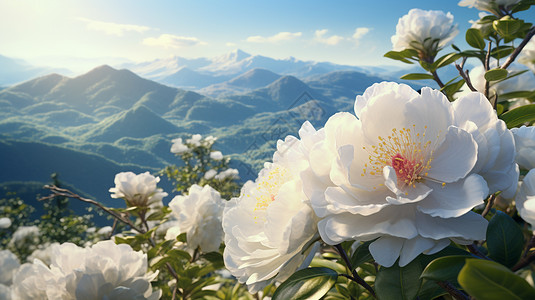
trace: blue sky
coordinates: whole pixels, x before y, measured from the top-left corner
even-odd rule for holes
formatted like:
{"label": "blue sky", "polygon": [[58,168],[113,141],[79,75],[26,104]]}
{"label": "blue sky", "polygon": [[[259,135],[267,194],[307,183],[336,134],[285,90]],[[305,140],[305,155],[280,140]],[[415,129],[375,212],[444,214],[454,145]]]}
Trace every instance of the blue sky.
{"label": "blue sky", "polygon": [[[382,55],[391,49],[390,37],[394,34],[398,19],[412,8],[442,10],[453,14],[462,34],[470,25],[467,21],[478,19],[478,10],[457,6],[458,1],[423,0],[381,1],[346,0],[340,1],[224,1],[220,0],[174,1],[117,1],[85,0],[69,1],[49,0],[45,1],[3,0],[0,4],[0,55],[24,59],[34,64],[59,66],[75,69],[84,62],[113,64],[123,60],[146,61],[173,55],[188,57],[214,57],[238,48],[253,55],[257,54],[277,58],[295,57],[302,60],[329,61],[341,64],[358,65],[383,65],[393,63]],[[458,35],[456,44],[463,46],[463,35]]]}

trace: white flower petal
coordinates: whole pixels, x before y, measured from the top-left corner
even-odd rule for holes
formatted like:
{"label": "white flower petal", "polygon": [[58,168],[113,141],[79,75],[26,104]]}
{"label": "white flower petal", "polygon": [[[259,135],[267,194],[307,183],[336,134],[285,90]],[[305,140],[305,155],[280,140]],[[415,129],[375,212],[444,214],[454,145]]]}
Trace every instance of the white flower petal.
{"label": "white flower petal", "polygon": [[382,266],[387,267],[391,267],[396,261],[399,256],[404,243],[405,239],[389,236],[383,236],[370,244],[369,249],[370,253],[376,262]]}

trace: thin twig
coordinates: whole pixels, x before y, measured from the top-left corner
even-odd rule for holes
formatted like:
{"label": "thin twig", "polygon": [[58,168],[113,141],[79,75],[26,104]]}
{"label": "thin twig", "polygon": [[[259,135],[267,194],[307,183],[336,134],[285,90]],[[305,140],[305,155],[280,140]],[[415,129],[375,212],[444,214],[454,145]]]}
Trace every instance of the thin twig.
{"label": "thin twig", "polygon": [[46,200],[47,199],[51,199],[58,196],[77,199],[83,202],[89,203],[96,206],[100,208],[118,220],[125,224],[129,226],[133,229],[141,233],[143,230],[134,225],[130,220],[125,218],[112,210],[93,200],[85,198],[67,189],[60,188],[54,185],[45,185],[44,188],[49,189],[52,193],[51,195],[38,199],[38,201]]}
{"label": "thin twig", "polygon": [[339,252],[346,265],[349,269],[351,272],[353,276],[351,277],[347,277],[349,278],[361,285],[367,290],[370,292],[373,297],[376,297],[375,293],[372,287],[365,282],[358,274],[354,268],[353,268],[349,259],[345,251],[342,247],[341,244],[336,244],[338,245],[335,245],[336,250]]}
{"label": "thin twig", "polygon": [[468,300],[471,298],[470,297],[461,291],[457,289],[450,283],[446,281],[439,281],[436,283],[440,286],[450,294],[454,299],[464,300]]}
{"label": "thin twig", "polygon": [[511,268],[512,271],[516,271],[519,270],[528,265],[535,260],[535,252],[530,253],[530,249],[532,249],[535,245],[535,236],[532,236],[526,247],[521,259]]}
{"label": "thin twig", "polygon": [[524,39],[508,58],[505,63],[500,67],[503,69],[507,69],[507,67],[514,62],[514,61],[519,54],[526,45],[535,34],[535,26],[528,31],[528,32]]}
{"label": "thin twig", "polygon": [[437,82],[437,83],[441,89],[442,87],[443,89],[444,85],[443,82],[441,80],[438,75],[436,71],[435,71],[431,72],[431,73],[434,78],[435,82]]}
{"label": "thin twig", "polygon": [[[488,44],[488,49],[486,55],[484,64],[485,72],[486,72],[489,70],[490,66],[490,56],[492,43],[490,40]],[[485,83],[484,94],[487,99],[489,99],[489,94],[490,82],[485,79]]]}
{"label": "thin twig", "polygon": [[456,64],[455,65],[455,66],[459,72],[460,76],[465,80],[465,82],[470,90],[476,92],[478,92],[477,91],[471,82],[468,72],[468,70],[464,71],[463,72],[463,68],[460,65]]}
{"label": "thin twig", "polygon": [[489,198],[487,202],[487,204],[481,215],[484,217],[488,214],[494,204],[496,197],[495,193],[494,195],[493,193]]}
{"label": "thin twig", "polygon": [[490,258],[488,257],[476,248],[475,241],[473,244],[467,245],[469,252],[475,255],[487,260],[490,260]]}

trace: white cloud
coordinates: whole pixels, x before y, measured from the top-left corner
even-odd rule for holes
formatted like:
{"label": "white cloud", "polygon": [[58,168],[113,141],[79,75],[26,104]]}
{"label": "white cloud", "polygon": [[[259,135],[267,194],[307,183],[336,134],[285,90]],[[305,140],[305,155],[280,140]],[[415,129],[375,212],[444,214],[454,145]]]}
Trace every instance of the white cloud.
{"label": "white cloud", "polygon": [[280,32],[270,37],[256,36],[251,36],[247,38],[247,42],[258,43],[276,43],[282,41],[286,41],[294,39],[301,37],[302,33],[300,32],[290,33],[292,32]]}
{"label": "white cloud", "polygon": [[338,44],[345,39],[344,37],[335,35],[328,37],[324,36],[327,34],[328,30],[327,29],[323,29],[321,30],[316,30],[315,32],[315,36],[314,40],[320,43],[328,45],[336,45]]}
{"label": "white cloud", "polygon": [[121,36],[127,31],[132,31],[142,33],[149,30],[151,27],[129,24],[121,24],[109,22],[98,21],[86,18],[80,17],[77,20],[85,22],[88,29],[96,31],[101,31],[107,34],[112,35]]}
{"label": "white cloud", "polygon": [[228,47],[232,47],[230,48],[235,47],[238,45],[235,43],[231,42],[227,42],[226,45]]}
{"label": "white cloud", "polygon": [[363,27],[359,27],[357,28],[356,28],[354,33],[353,36],[352,36],[357,46],[359,43],[361,38],[368,33],[371,29],[372,28]]}
{"label": "white cloud", "polygon": [[200,45],[204,45],[208,44],[202,41],[197,38],[193,37],[188,37],[178,36],[170,34],[162,34],[156,38],[152,37],[144,39],[143,44],[151,46],[157,46],[167,48],[182,48],[195,46]]}

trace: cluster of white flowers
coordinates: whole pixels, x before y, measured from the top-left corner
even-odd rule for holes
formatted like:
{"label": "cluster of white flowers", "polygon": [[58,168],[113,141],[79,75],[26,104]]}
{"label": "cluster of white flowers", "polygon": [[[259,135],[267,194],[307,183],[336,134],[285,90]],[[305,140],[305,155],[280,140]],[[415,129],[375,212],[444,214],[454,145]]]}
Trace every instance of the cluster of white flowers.
{"label": "cluster of white flowers", "polygon": [[266,164],[255,182],[246,182],[238,199],[232,199],[226,206],[223,218],[226,246],[224,256],[226,266],[239,281],[247,284],[252,293],[272,282],[284,280],[304,262],[318,236],[328,244],[334,245],[347,241],[373,241],[368,249],[376,261],[383,266],[391,266],[399,259],[399,266],[405,266],[420,254],[433,254],[443,249],[453,241],[460,244],[469,244],[477,240],[484,240],[488,222],[480,215],[471,211],[475,207],[481,205],[489,194],[501,191],[504,196],[511,197],[516,193],[519,171],[515,159],[513,134],[497,116],[487,99],[481,93],[469,93],[452,103],[439,91],[424,87],[419,94],[407,85],[387,82],[372,85],[356,101],[354,107],[355,114],[339,113],[329,118],[324,128],[317,131],[307,122],[299,131],[300,139],[289,137],[279,142],[272,164]]}
{"label": "cluster of white flowers", "polygon": [[169,195],[160,188],[157,188],[157,184],[161,178],[155,177],[148,172],[136,175],[132,172],[122,172],[115,175],[114,182],[116,186],[109,189],[112,198],[121,198],[125,200],[128,206],[135,206],[143,208],[156,207],[163,207],[162,198]]}
{"label": "cluster of white flowers", "polygon": [[10,247],[20,248],[25,247],[28,245],[36,245],[40,235],[39,228],[36,226],[19,226],[14,233],[9,243]]}
{"label": "cluster of white flowers", "polygon": [[201,187],[197,185],[191,185],[187,196],[182,195],[174,197],[169,204],[173,215],[176,220],[176,226],[169,228],[167,237],[176,235],[185,232],[187,240],[187,246],[192,249],[199,247],[204,252],[208,252],[217,251],[223,239],[223,233],[221,225],[221,218],[224,206],[224,201],[218,192],[208,185]]}
{"label": "cluster of white flowers", "polygon": [[411,9],[408,14],[400,18],[396,27],[396,35],[392,36],[391,40],[393,45],[393,50],[397,51],[401,51],[405,49],[414,49],[426,55],[434,56],[436,52],[450,44],[453,39],[458,33],[457,25],[453,23],[453,15],[439,11],[427,11],[419,9]]}
{"label": "cluster of white flowers", "polygon": [[[182,138],[177,138],[172,140],[171,153],[180,154],[191,151],[191,147],[199,147],[202,145],[209,147],[213,145],[218,138],[212,136],[208,136],[203,139],[201,134],[195,134],[190,138],[185,140],[185,144]],[[218,153],[215,153],[216,157],[217,157]],[[212,159],[219,160],[216,158],[212,158]],[[222,152],[216,151],[220,153]],[[222,160],[222,155],[221,158]]]}
{"label": "cluster of white flowers", "polygon": [[[133,251],[130,246],[123,244],[118,245],[111,241],[103,241],[87,248],[82,248],[70,243],[55,244],[50,247],[50,264],[34,258],[33,263],[26,263],[18,268],[12,277],[11,294],[12,299],[97,299],[159,299],[161,291],[153,291],[150,283],[158,274],[147,274],[147,258],[145,253]],[[10,274],[5,272],[2,266],[2,276]]]}

